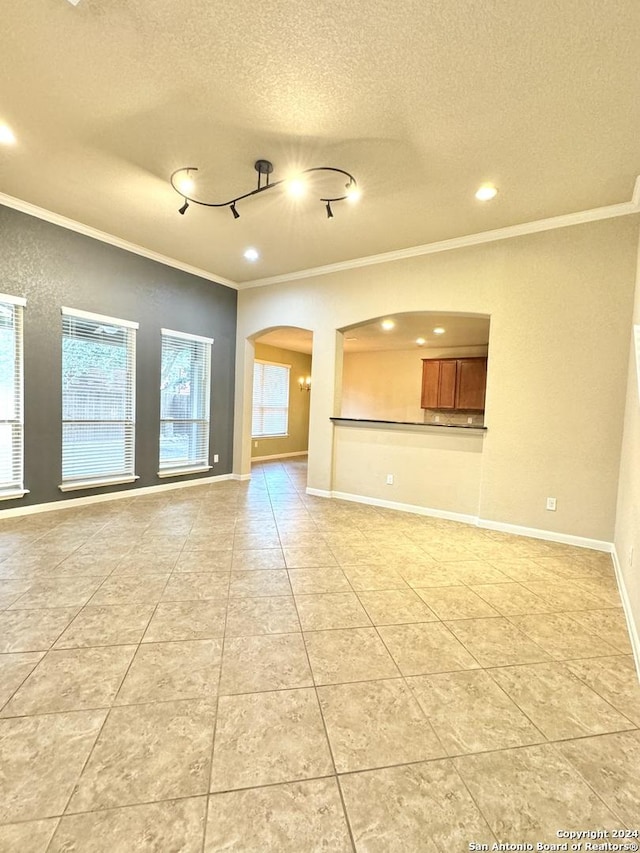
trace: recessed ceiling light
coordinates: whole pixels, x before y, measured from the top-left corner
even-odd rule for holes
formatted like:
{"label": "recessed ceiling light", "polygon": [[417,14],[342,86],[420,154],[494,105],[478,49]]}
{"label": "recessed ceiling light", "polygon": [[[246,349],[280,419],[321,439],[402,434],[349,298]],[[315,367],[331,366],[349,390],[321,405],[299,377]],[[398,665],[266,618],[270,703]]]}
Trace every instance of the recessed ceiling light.
{"label": "recessed ceiling light", "polygon": [[496,196],[498,191],[496,187],[490,184],[484,184],[476,191],[475,195],[476,199],[483,201],[487,201],[492,199]]}
{"label": "recessed ceiling light", "polygon": [[8,126],[4,124],[0,124],[0,143],[2,144],[11,145],[16,143],[16,138],[12,131]]}
{"label": "recessed ceiling light", "polygon": [[416,344],[419,346],[423,346],[426,342],[425,338],[421,337],[418,337],[416,340]]}
{"label": "recessed ceiling light", "polygon": [[383,330],[387,331],[393,329],[395,325],[394,321],[390,319],[386,319],[381,322],[381,326]]}
{"label": "recessed ceiling light", "polygon": [[433,329],[433,333],[439,335],[443,334],[445,333],[445,329],[442,327],[437,327]]}
{"label": "recessed ceiling light", "polygon": [[259,253],[256,248],[250,247],[245,250],[244,255],[245,259],[251,262],[257,261],[259,257]]}

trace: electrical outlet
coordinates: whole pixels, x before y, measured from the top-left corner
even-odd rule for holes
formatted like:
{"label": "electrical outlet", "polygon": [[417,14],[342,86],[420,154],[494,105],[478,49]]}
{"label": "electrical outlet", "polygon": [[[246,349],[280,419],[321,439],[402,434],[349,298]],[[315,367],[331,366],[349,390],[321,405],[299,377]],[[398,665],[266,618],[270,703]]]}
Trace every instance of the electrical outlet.
{"label": "electrical outlet", "polygon": [[394,481],[394,475],[392,474],[388,474],[386,478],[386,484],[389,485],[393,485]]}
{"label": "electrical outlet", "polygon": [[546,501],[546,509],[550,511],[556,511],[556,498],[554,497],[548,497]]}
{"label": "electrical outlet", "polygon": [[439,415],[435,415],[434,420],[436,423],[440,422],[440,418]]}
{"label": "electrical outlet", "polygon": [[256,440],[254,443],[254,448],[257,448],[258,447],[258,443]]}
{"label": "electrical outlet", "polygon": [[473,418],[468,416],[467,421],[468,424],[472,424],[473,422]]}
{"label": "electrical outlet", "polygon": [[214,454],[213,460],[214,464],[218,463],[219,461],[219,456],[218,454]]}

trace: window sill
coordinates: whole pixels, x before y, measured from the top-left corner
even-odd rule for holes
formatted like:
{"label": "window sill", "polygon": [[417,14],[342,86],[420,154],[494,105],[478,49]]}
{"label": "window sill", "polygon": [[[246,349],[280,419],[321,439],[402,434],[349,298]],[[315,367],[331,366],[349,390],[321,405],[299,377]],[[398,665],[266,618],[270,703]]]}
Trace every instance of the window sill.
{"label": "window sill", "polygon": [[136,475],[129,476],[119,476],[111,478],[107,478],[91,480],[75,481],[71,481],[60,484],[58,488],[62,493],[79,490],[106,487],[116,485],[133,483],[140,477]]}
{"label": "window sill", "polygon": [[256,441],[268,439],[281,439],[290,437],[288,433],[284,434],[272,434],[252,436],[252,441]]}
{"label": "window sill", "polygon": [[211,470],[213,466],[207,465],[194,467],[170,469],[164,469],[156,473],[159,478],[164,478],[189,475],[199,473],[203,473]]}
{"label": "window sill", "polygon": [[18,499],[23,497],[28,494],[29,494],[29,490],[21,489],[13,489],[15,490],[0,492],[0,501],[5,500],[9,500]]}

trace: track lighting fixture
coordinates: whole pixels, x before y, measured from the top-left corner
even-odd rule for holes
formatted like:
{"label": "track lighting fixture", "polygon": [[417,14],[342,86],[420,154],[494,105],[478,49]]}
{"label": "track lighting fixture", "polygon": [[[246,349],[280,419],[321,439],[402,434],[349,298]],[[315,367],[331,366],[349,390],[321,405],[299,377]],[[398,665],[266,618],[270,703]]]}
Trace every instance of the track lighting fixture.
{"label": "track lighting fixture", "polygon": [[191,195],[195,187],[191,174],[198,171],[197,167],[183,167],[173,172],[170,179],[171,184],[175,191],[184,198],[185,203],[178,213],[184,214],[191,203],[207,207],[229,207],[235,220],[241,216],[236,209],[236,202],[285,184],[294,195],[300,195],[304,192],[305,184],[301,177],[311,173],[322,172],[334,173],[347,178],[347,182],[337,195],[321,197],[319,201],[324,202],[328,219],[334,217],[331,204],[344,200],[355,201],[360,195],[356,180],[351,174],[340,168],[324,166],[305,169],[294,179],[286,179],[270,182],[270,176],[274,168],[271,161],[260,159],[255,162],[254,167],[258,175],[257,187],[251,190],[226,201],[216,203],[203,201],[195,198]]}

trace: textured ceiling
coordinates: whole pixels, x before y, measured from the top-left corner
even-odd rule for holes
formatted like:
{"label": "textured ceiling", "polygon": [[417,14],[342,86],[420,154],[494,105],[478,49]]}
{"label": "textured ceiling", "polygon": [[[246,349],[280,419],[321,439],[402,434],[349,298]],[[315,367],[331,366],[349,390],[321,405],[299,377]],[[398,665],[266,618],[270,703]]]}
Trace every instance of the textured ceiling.
{"label": "textured ceiling", "polygon": [[[329,4],[300,0],[180,0],[82,0],[76,8],[64,0],[0,0],[0,120],[10,124],[19,142],[0,149],[0,191],[205,270],[240,282],[629,200],[640,165],[640,49],[640,4],[635,0],[380,0],[338,0]],[[329,221],[321,204],[309,198],[296,205],[276,190],[238,206],[242,217],[235,222],[228,210],[191,209],[179,217],[180,200],[167,183],[170,172],[183,165],[199,165],[203,190],[217,201],[253,188],[257,157],[273,160],[276,179],[304,166],[335,165],[354,173],[364,192],[359,205],[339,205]],[[493,203],[478,203],[472,193],[487,180],[501,189]],[[261,250],[261,260],[250,265],[241,254],[249,244]]]}

